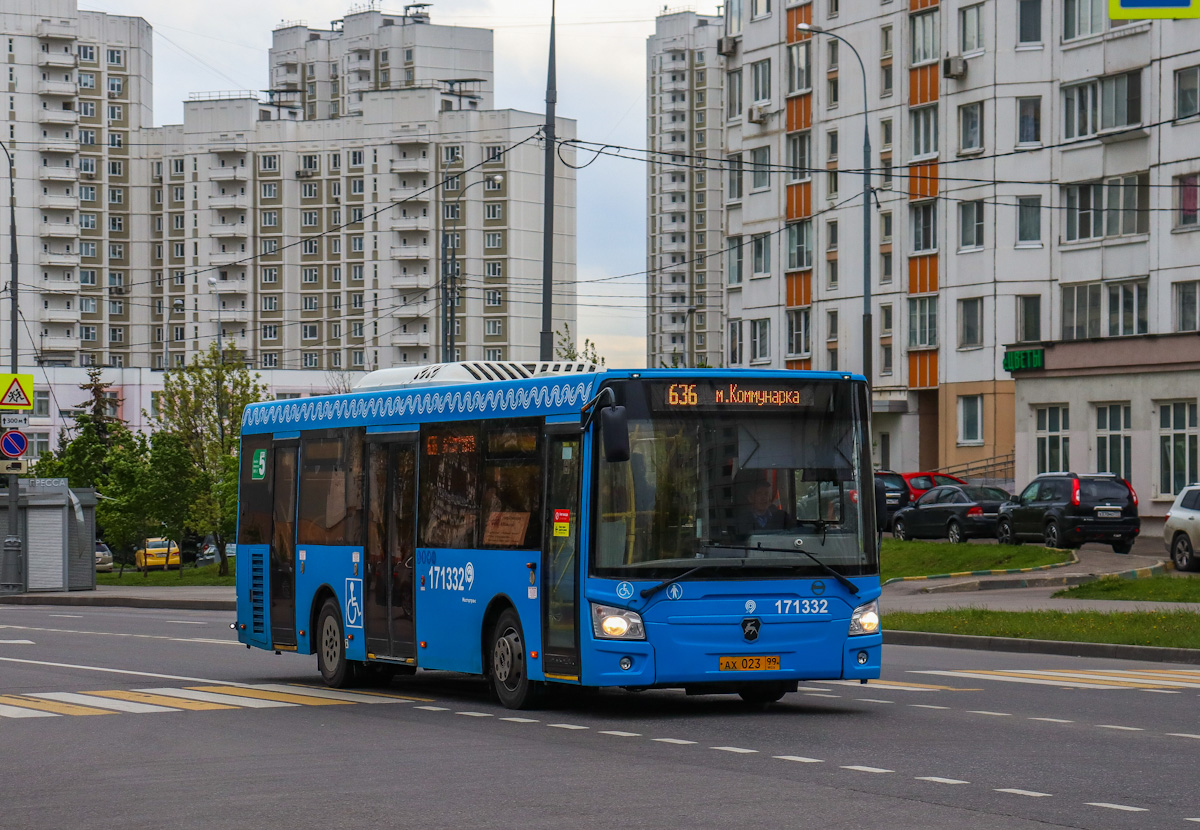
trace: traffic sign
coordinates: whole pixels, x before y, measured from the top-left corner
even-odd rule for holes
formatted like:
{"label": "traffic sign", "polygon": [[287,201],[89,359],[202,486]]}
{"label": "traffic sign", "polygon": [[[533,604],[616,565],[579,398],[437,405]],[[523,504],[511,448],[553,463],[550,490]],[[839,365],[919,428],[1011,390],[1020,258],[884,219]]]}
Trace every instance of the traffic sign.
{"label": "traffic sign", "polygon": [[0,374],[0,389],[5,390],[0,397],[0,408],[15,409],[33,409],[33,374]]}
{"label": "traffic sign", "polygon": [[0,474],[7,475],[22,475],[29,472],[29,462],[25,459],[7,459],[0,462]]}
{"label": "traffic sign", "polygon": [[20,429],[28,426],[29,414],[26,412],[0,412],[0,430]]}
{"label": "traffic sign", "polygon": [[11,430],[0,436],[0,450],[7,458],[17,458],[23,455],[26,451],[28,447],[28,439],[22,432],[15,430]]}

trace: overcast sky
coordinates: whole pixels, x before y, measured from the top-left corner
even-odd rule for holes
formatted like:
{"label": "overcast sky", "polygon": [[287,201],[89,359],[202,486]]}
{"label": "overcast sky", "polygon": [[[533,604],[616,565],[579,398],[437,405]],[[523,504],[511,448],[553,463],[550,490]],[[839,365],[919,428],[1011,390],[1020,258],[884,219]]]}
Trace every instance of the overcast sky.
{"label": "overcast sky", "polygon": [[[313,28],[327,28],[351,9],[343,0],[186,0],[80,0],[79,8],[145,18],[154,28],[154,116],[156,125],[182,122],[182,103],[191,91],[258,90],[267,86],[267,56],[272,30],[281,20],[304,21]],[[642,271],[645,266],[645,168],[638,162],[604,157],[578,173],[578,268],[580,341],[586,336],[597,342],[610,367],[642,367],[645,362],[645,280],[642,275],[598,284],[588,280]],[[609,0],[602,4],[577,0],[558,2],[558,116],[575,118],[580,139],[645,147],[645,41],[654,30],[654,16],[664,7],[648,0]],[[495,33],[496,107],[544,112],[550,0],[440,0],[429,9],[434,23],[492,28]],[[692,6],[701,13],[714,13],[717,3],[704,0]],[[384,11],[401,13],[404,3],[400,0],[379,7]]]}

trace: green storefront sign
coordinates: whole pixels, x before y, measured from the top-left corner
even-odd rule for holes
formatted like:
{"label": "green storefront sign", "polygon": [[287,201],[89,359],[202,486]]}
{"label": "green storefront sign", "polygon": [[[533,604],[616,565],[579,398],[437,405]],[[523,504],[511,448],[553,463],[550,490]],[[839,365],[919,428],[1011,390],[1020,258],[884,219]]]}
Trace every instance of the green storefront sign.
{"label": "green storefront sign", "polygon": [[1044,357],[1044,348],[1008,351],[1004,354],[1003,369],[1010,372],[1026,370],[1040,370],[1045,368]]}

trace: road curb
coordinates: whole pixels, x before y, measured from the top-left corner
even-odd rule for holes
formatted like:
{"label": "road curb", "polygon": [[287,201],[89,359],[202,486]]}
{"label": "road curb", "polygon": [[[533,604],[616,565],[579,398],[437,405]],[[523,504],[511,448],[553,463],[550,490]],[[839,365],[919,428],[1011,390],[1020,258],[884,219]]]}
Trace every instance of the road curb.
{"label": "road curb", "polygon": [[884,630],[883,637],[884,645],[896,645],[967,649],[981,651],[1008,652],[1162,662],[1200,664],[1200,649],[1192,649],[1042,640],[919,632]]}
{"label": "road curb", "polygon": [[1065,567],[1079,563],[1078,554],[1072,553],[1069,561],[1039,566],[1033,566],[1025,568],[983,570],[929,575],[894,577],[884,582],[883,586],[906,581],[921,581],[978,576],[992,576],[1036,572]]}
{"label": "road curb", "polygon": [[64,595],[60,594],[24,594],[8,596],[0,596],[0,604],[13,605],[35,605],[152,608],[175,610],[203,610],[236,611],[236,601],[193,599],[181,599],[146,597],[108,596],[82,592]]}
{"label": "road curb", "polygon": [[1039,587],[1073,586],[1098,581],[1104,579],[1143,579],[1165,574],[1167,569],[1165,560],[1154,565],[1125,571],[1101,574],[1066,574],[1059,576],[1043,576],[1019,579],[978,580],[950,585],[940,585],[922,589],[921,593],[943,593]]}

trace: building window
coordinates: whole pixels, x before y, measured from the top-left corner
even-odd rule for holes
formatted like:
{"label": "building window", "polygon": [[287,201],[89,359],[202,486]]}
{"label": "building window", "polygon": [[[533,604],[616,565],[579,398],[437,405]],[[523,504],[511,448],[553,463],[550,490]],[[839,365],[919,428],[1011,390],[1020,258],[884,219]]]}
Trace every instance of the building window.
{"label": "building window", "polygon": [[788,266],[789,270],[812,268],[812,219],[806,219],[787,225]]}
{"label": "building window", "polygon": [[1195,331],[1200,331],[1200,282],[1193,281],[1176,283],[1174,287],[1176,312],[1175,316],[1176,322],[1175,330],[1180,332]]}
{"label": "building window", "polygon": [[976,102],[959,107],[960,145],[960,151],[965,152],[979,151],[983,149],[983,102]]}
{"label": "building window", "polygon": [[937,133],[937,111],[939,107],[935,104],[916,108],[910,109],[910,119],[912,139],[912,157],[917,158],[934,155],[938,152]]}
{"label": "building window", "polygon": [[770,148],[765,146],[752,149],[751,154],[752,182],[752,191],[770,187]]}
{"label": "building window", "polygon": [[932,348],[937,346],[937,296],[909,298],[908,302],[909,310],[909,348]]}
{"label": "building window", "polygon": [[1040,308],[1041,296],[1036,295],[1017,296],[1017,341],[1022,342],[1041,342],[1041,312]]}
{"label": "building window", "polygon": [[1179,70],[1175,74],[1175,118],[1180,119],[1200,115],[1200,66],[1194,66]]}
{"label": "building window", "polygon": [[771,61],[769,59],[751,63],[753,95],[754,102],[759,104],[771,102]]}
{"label": "building window", "polygon": [[959,348],[975,348],[983,345],[983,299],[978,297],[959,300]]}
{"label": "building window", "polygon": [[1096,472],[1112,473],[1123,479],[1129,480],[1131,473],[1131,405],[1118,403],[1116,404],[1101,404],[1096,407]]}
{"label": "building window", "polygon": [[1019,45],[1028,45],[1041,44],[1042,40],[1041,28],[1042,4],[1041,0],[1018,0],[1018,34],[1017,41]]}
{"label": "building window", "polygon": [[959,203],[960,233],[960,250],[979,249],[984,246],[984,204],[982,200]]}
{"label": "building window", "polygon": [[503,247],[503,234],[500,232],[489,232],[485,234],[485,248],[490,249],[498,249]]}
{"label": "building window", "polygon": [[1067,471],[1070,467],[1069,444],[1069,409],[1066,405],[1057,406],[1036,407],[1035,414],[1037,469],[1038,474],[1052,472]]}
{"label": "building window", "polygon": [[1194,228],[1200,226],[1200,215],[1198,211],[1200,199],[1200,175],[1194,173],[1175,178],[1175,190],[1177,205],[1177,211],[1175,217],[1175,226],[1179,228]]}
{"label": "building window", "polygon": [[1062,340],[1078,340],[1101,337],[1101,286],[1097,283],[1066,286],[1062,287]]}
{"label": "building window", "polygon": [[937,250],[936,204],[932,202],[927,202],[914,205],[910,208],[913,231],[913,251],[919,253],[925,253]]}
{"label": "building window", "polygon": [[771,275],[771,234],[765,233],[752,236],[753,276],[758,277]]}
{"label": "building window", "polygon": [[790,355],[808,356],[811,352],[810,322],[811,318],[810,308],[788,310],[787,315],[787,348]]}
{"label": "building window", "polygon": [[727,156],[726,160],[728,172],[728,193],[727,197],[729,201],[737,201],[742,199],[743,193],[743,170],[742,155],[739,153]]}
{"label": "building window", "polygon": [[1197,404],[1193,401],[1179,401],[1159,403],[1159,495],[1176,495],[1185,487],[1198,479],[1197,466]]}
{"label": "building window", "polygon": [[1064,137],[1068,139],[1091,137],[1102,131],[1123,128],[1141,123],[1141,89],[1140,70],[1129,72],[1063,88],[1064,117]]}
{"label": "building window", "polygon": [[487,336],[499,336],[503,334],[503,321],[498,319],[488,319],[486,322],[485,332]]}
{"label": "building window", "polygon": [[810,179],[811,155],[811,134],[807,131],[787,135],[786,140],[787,162],[791,181],[805,181]]}
{"label": "building window", "polygon": [[736,365],[743,362],[742,347],[742,320],[731,320],[728,325],[729,341],[729,359],[730,365]]}
{"label": "building window", "polygon": [[726,92],[727,96],[726,117],[730,120],[741,116],[743,106],[742,97],[742,72],[740,68],[726,73]]}
{"label": "building window", "polygon": [[1148,330],[1148,280],[1139,280],[1108,285],[1108,336],[1125,336],[1146,334]]}
{"label": "building window", "polygon": [[911,18],[912,47],[911,62],[913,66],[936,61],[939,56],[937,29],[937,10],[914,15]]}
{"label": "building window", "polygon": [[983,19],[983,4],[977,4],[960,9],[959,13],[960,31],[960,46],[963,54],[984,50]]}
{"label": "building window", "polygon": [[962,445],[983,445],[983,439],[983,400],[982,395],[958,396],[958,437],[957,444]]}
{"label": "building window", "polygon": [[1018,197],[1018,204],[1017,241],[1018,245],[1041,245],[1041,196],[1028,196],[1026,197]]}
{"label": "building window", "polygon": [[1149,229],[1149,173],[1141,173],[1107,179],[1103,181],[1066,186],[1066,241],[1071,241],[1147,233]]}
{"label": "building window", "polygon": [[1105,17],[1107,13],[1107,0],[1064,0],[1064,29],[1063,40],[1069,40],[1099,33],[1103,31]]}
{"label": "building window", "polygon": [[810,41],[798,42],[787,47],[788,94],[810,91],[811,87],[811,72]]}
{"label": "building window", "polygon": [[765,361],[770,359],[770,319],[765,319],[751,320],[751,362]]}
{"label": "building window", "polygon": [[744,255],[743,250],[743,237],[739,236],[727,238],[728,260],[728,284],[733,285],[740,285],[743,280]]}

